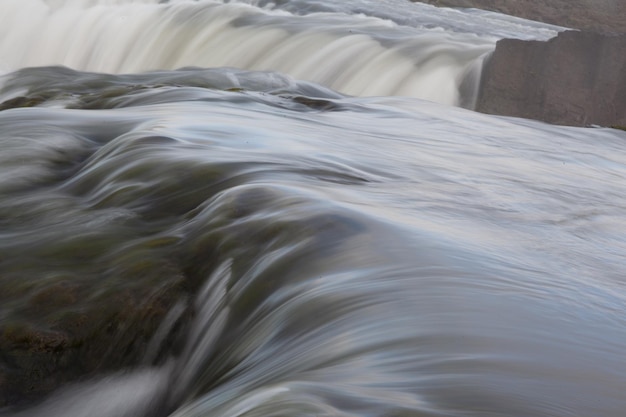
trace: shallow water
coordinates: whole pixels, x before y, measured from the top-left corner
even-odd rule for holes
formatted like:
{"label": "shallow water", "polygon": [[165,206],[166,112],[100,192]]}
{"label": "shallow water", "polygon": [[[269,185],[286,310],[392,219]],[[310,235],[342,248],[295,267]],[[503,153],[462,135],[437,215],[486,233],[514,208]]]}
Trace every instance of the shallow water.
{"label": "shallow water", "polygon": [[[50,395],[2,412],[14,416],[622,416],[626,407],[624,254],[626,249],[626,161],[623,131],[562,127],[526,120],[490,116],[410,96],[349,97],[324,86],[276,72],[251,72],[231,68],[170,70],[128,75],[94,74],[56,66],[11,72],[2,79],[0,126],[0,321],[5,339],[24,327],[38,329],[50,339],[65,331],[77,340],[101,340],[101,349],[77,358],[92,373],[71,378]],[[143,6],[158,13],[187,8],[239,7],[257,19],[276,18],[279,24],[314,26],[330,20],[378,21],[402,2],[345,3],[328,13],[329,2],[284,2],[279,6],[180,2],[155,6],[155,2],[103,1],[96,7],[66,5],[43,19]],[[20,349],[2,342],[0,354],[0,387],[7,387],[21,365]],[[422,29],[465,39],[497,39],[495,33],[472,34],[451,17],[448,26]],[[130,327],[110,327],[105,320],[119,308],[133,313]],[[384,21],[401,34],[416,23],[404,12],[405,22]],[[102,333],[88,335],[83,320],[102,320]],[[26,10],[9,1],[0,6],[13,13]],[[443,10],[443,16],[458,16],[460,11]],[[530,24],[525,33],[544,33]],[[68,358],[60,353],[56,367]]]}

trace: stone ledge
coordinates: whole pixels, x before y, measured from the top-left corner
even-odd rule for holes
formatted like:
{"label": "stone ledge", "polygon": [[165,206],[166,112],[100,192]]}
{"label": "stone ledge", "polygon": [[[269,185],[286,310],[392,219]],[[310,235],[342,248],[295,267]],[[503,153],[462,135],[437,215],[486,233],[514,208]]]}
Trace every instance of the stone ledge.
{"label": "stone ledge", "polygon": [[498,41],[496,48],[486,63],[483,71],[481,85],[475,109],[480,112],[541,120],[555,124],[579,126],[599,125],[603,126],[626,125],[626,35],[612,36],[589,32],[567,31],[548,41],[528,41],[505,39]]}

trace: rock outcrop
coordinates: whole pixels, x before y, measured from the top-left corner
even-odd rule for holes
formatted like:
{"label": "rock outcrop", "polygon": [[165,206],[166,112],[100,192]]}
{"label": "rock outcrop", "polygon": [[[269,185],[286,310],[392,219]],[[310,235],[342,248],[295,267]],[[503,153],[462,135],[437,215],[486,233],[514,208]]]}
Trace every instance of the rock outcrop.
{"label": "rock outcrop", "polygon": [[550,123],[579,126],[597,125],[618,127],[626,124],[626,0],[553,0],[549,2],[537,0],[504,0],[496,2],[489,0],[412,0],[443,7],[477,8],[576,29],[584,31],[567,31],[546,42],[505,39],[498,42],[496,48],[484,69],[476,110],[486,113],[521,117],[546,121]]}
{"label": "rock outcrop", "polygon": [[521,117],[546,121],[550,123],[578,126],[598,125],[607,126],[626,125],[626,35],[610,36],[587,32],[567,31],[548,41],[528,41],[505,39],[498,41],[496,48],[484,67],[476,110],[486,113]]}

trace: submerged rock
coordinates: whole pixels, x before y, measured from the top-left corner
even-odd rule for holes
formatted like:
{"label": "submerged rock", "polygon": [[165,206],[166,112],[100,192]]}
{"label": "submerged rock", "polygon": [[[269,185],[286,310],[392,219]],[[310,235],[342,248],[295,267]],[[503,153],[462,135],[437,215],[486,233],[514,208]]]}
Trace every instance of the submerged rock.
{"label": "submerged rock", "polygon": [[[147,348],[157,328],[174,302],[180,298],[180,283],[170,282],[155,290],[147,288],[111,293],[89,303],[76,297],[82,293],[84,298],[90,290],[66,283],[46,288],[32,296],[26,308],[18,319],[5,320],[0,328],[0,406],[17,405],[30,402],[71,381],[141,363]],[[161,349],[170,349],[169,345],[173,343],[172,335],[169,340],[164,340]]]}
{"label": "submerged rock", "polygon": [[578,126],[600,125],[605,126],[626,125],[626,35],[612,36],[587,32],[567,31],[548,41],[528,41],[505,39],[498,41],[496,48],[484,69],[476,110],[485,113],[520,117],[541,120],[551,123]]}

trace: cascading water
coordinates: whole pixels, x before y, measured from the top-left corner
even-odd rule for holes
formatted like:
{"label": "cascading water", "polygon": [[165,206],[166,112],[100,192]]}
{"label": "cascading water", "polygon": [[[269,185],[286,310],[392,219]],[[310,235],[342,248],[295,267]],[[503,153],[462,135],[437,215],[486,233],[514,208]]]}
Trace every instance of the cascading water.
{"label": "cascading water", "polygon": [[563,417],[581,416],[622,417],[626,408],[626,344],[624,271],[626,194],[625,133],[610,129],[579,129],[480,114],[448,104],[469,106],[482,61],[500,36],[548,39],[558,28],[473,10],[440,9],[401,1],[353,1],[307,0],[261,1],[4,0],[0,5],[0,64],[6,72],[0,80],[0,415],[15,417],[211,416],[228,417],[294,416]]}
{"label": "cascading water", "polygon": [[[345,14],[315,3],[318,8],[304,15],[296,14],[308,11],[307,5],[287,2],[285,9],[269,6],[262,8],[238,2],[195,1],[169,2],[147,1],[91,2],[26,0],[9,2],[3,6],[0,27],[5,28],[0,39],[0,68],[11,70],[29,66],[62,65],[81,70],[114,73],[127,73],[152,70],[175,69],[188,66],[209,67],[233,67],[246,69],[279,71],[299,79],[316,82],[350,95],[380,96],[395,95],[416,97],[447,104],[464,104],[469,107],[477,84],[476,68],[493,48],[496,37],[489,33],[468,37],[438,28],[424,29],[440,22],[436,19],[420,21],[401,20],[402,10],[377,16]],[[463,98],[459,93],[459,87],[468,73],[474,71],[474,76]],[[555,32],[550,27],[535,30],[537,36],[553,36]],[[406,10],[408,5],[397,2]]]}

